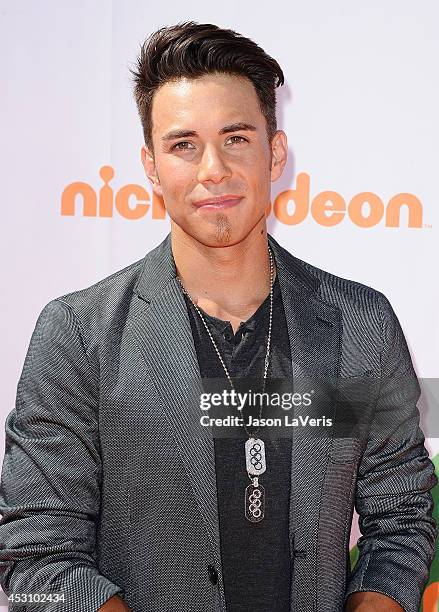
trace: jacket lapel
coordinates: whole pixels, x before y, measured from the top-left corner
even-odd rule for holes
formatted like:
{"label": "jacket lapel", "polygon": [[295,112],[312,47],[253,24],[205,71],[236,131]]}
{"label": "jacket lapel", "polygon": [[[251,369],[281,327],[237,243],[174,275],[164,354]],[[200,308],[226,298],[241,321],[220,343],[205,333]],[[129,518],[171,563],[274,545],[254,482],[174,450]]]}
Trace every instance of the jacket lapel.
{"label": "jacket lapel", "polygon": [[220,564],[219,533],[213,439],[210,428],[199,426],[200,395],[203,391],[201,377],[186,306],[176,275],[176,269],[171,247],[171,233],[157,248],[146,255],[142,272],[134,290],[147,304],[132,329],[143,350],[148,372],[162,401],[163,411],[173,427],[175,441],[185,467],[207,529],[218,564]]}
{"label": "jacket lapel", "polygon": [[[301,415],[334,417],[335,409],[334,395],[337,389],[341,352],[342,319],[340,310],[324,300],[316,293],[320,283],[317,277],[308,273],[304,263],[298,260],[269,236],[269,241],[275,254],[290,343],[294,392],[303,393],[315,388],[314,402],[309,408],[295,407],[294,417]],[[294,560],[294,574],[291,597],[295,610],[315,610],[316,595],[317,557],[315,548],[319,524],[320,500],[331,441],[330,435],[322,436],[322,428],[297,427],[293,431],[290,506],[290,544]],[[324,409],[317,392],[323,390],[327,392]]]}

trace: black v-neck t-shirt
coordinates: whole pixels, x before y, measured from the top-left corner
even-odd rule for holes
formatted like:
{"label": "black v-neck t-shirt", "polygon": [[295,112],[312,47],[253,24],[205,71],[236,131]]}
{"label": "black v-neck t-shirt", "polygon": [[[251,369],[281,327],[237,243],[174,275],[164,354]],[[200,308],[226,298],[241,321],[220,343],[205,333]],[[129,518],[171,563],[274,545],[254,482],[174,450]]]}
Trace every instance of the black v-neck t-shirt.
{"label": "black v-neck t-shirt", "polygon": [[[289,532],[289,509],[291,470],[291,439],[285,437],[277,439],[272,434],[269,439],[263,437],[263,428],[256,435],[264,440],[267,466],[259,481],[265,488],[265,518],[260,522],[252,523],[245,516],[244,491],[251,481],[246,470],[244,445],[247,436],[243,430],[240,437],[214,437],[221,553],[227,612],[291,612],[290,596],[292,565]],[[268,333],[270,295],[246,322],[242,321],[235,335],[230,322],[209,315],[200,309],[232,378],[258,377],[262,381]],[[273,288],[273,311],[270,362],[267,374],[267,391],[269,378],[292,380],[291,356],[287,327],[278,277],[276,277]],[[226,375],[210,338],[199,315],[188,297],[183,293],[186,302],[199,365],[202,378],[224,378],[224,388],[230,388]]]}

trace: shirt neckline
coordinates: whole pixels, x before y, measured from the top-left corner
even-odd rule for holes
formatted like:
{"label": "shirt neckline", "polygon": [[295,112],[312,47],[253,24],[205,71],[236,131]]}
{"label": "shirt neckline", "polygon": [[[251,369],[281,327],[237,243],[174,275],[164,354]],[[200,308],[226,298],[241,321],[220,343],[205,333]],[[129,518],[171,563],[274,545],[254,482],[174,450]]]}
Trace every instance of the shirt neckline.
{"label": "shirt neckline", "polygon": [[[236,333],[236,334],[244,328],[249,331],[253,331],[256,327],[258,320],[262,318],[264,311],[269,307],[270,295],[269,293],[265,299],[251,316],[245,321],[241,321]],[[220,319],[205,312],[202,308],[198,307],[198,308],[205,319],[213,325],[222,333],[226,328],[231,327],[231,321]],[[273,286],[273,303],[278,296],[280,290],[277,273],[276,276]],[[195,310],[194,306],[189,298],[184,294],[191,307]]]}

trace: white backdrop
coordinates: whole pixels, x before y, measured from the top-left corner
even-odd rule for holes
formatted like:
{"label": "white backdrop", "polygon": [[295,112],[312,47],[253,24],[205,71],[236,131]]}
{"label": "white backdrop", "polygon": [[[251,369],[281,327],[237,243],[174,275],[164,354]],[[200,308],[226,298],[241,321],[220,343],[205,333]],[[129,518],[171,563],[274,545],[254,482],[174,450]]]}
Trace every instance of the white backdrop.
{"label": "white backdrop", "polygon": [[[289,137],[289,161],[283,178],[272,186],[272,202],[282,192],[295,189],[298,175],[304,173],[310,177],[310,201],[323,191],[333,191],[347,203],[359,192],[372,192],[386,204],[398,193],[412,194],[422,205],[422,227],[408,227],[407,209],[401,213],[400,227],[386,227],[384,220],[369,228],[360,227],[348,215],[334,228],[321,225],[309,214],[301,224],[288,225],[271,214],[268,228],[278,241],[298,257],[341,276],[361,281],[384,292],[391,301],[405,332],[419,377],[438,377],[439,293],[435,264],[438,253],[438,197],[439,89],[437,65],[439,5],[433,0],[415,3],[404,0],[373,1],[366,3],[339,0],[304,2],[280,0],[276,3],[224,0],[215,7],[199,0],[187,0],[184,7],[136,0],[114,1],[2,0],[0,14],[1,109],[2,235],[1,332],[2,420],[13,407],[18,379],[37,315],[48,301],[64,293],[83,288],[138,259],[162,240],[169,230],[169,219],[152,219],[151,208],[139,220],[127,219],[115,209],[113,217],[84,216],[81,198],[76,199],[75,215],[61,215],[61,194],[71,182],[86,182],[97,194],[104,184],[98,172],[106,164],[115,170],[110,185],[114,193],[127,184],[141,185],[151,194],[139,159],[143,135],[132,96],[128,66],[133,64],[141,41],[158,27],[190,19],[231,28],[252,38],[281,63],[287,84],[278,90],[279,124]],[[439,441],[429,437],[427,445],[433,457],[439,450]],[[354,525],[351,542],[355,543],[358,533]],[[292,201],[287,209],[290,216],[295,212]]]}

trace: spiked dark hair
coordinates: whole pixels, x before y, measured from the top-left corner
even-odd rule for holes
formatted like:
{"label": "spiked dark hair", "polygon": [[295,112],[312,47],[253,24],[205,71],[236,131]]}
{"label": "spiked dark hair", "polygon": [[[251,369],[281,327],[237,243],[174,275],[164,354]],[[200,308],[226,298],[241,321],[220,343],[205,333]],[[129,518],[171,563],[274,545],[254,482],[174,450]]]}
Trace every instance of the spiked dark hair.
{"label": "spiked dark hair", "polygon": [[270,142],[277,128],[275,88],[284,83],[284,75],[278,63],[253,41],[230,29],[222,29],[212,24],[202,24],[192,21],[188,21],[161,28],[149,36],[141,46],[135,69],[129,69],[133,76],[134,94],[143,129],[145,145],[153,151],[152,140],[152,102],[155,91],[167,82],[184,77],[192,79],[211,73],[223,73],[246,77],[253,83],[259,100],[261,110],[266,120],[268,141]]}

